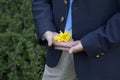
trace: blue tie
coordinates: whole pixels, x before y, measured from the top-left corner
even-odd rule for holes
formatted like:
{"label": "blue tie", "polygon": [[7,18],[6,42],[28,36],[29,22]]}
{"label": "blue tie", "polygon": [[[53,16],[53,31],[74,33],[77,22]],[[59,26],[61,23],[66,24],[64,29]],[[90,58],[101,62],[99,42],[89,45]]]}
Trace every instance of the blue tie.
{"label": "blue tie", "polygon": [[72,33],[72,11],[71,13],[72,1],[74,0],[70,0],[70,3],[69,10],[66,23],[65,27],[65,31],[70,31],[68,32]]}

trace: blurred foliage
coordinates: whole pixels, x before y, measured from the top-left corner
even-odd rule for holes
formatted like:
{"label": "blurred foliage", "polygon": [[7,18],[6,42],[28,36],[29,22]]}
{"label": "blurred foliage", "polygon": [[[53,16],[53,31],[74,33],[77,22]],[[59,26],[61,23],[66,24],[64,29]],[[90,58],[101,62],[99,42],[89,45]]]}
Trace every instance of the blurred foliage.
{"label": "blurred foliage", "polygon": [[29,0],[0,0],[0,80],[41,80],[42,72],[43,74],[44,63],[45,51],[45,47],[41,46],[39,46],[38,41],[36,35],[34,31],[34,26],[32,16],[31,5],[31,1]]}

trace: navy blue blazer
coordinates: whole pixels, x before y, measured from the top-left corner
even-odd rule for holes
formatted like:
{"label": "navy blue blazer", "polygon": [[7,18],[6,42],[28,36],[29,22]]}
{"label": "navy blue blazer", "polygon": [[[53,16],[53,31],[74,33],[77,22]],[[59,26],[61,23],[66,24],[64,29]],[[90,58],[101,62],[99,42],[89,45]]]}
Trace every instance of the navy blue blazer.
{"label": "navy blue blazer", "polygon": [[[74,60],[76,73],[79,79],[82,80],[120,80],[120,0],[73,0],[72,9],[72,36],[74,40],[81,40],[83,46],[85,50],[84,52],[81,52],[74,54]],[[69,5],[69,0],[33,0],[32,3],[32,8],[34,21],[35,25],[35,29],[40,41],[40,45],[46,43],[46,41],[42,41],[41,38],[43,34],[47,31],[52,31],[59,32],[60,30],[64,31]],[[56,66],[59,60],[62,51],[56,50],[54,50],[54,46],[47,48],[46,60],[46,64],[51,67],[52,67]]]}

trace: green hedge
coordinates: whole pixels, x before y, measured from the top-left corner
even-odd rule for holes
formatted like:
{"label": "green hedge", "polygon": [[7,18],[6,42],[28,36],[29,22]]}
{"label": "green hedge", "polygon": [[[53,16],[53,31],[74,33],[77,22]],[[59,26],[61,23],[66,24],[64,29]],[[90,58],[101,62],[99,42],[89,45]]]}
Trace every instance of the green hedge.
{"label": "green hedge", "polygon": [[41,78],[44,66],[45,48],[46,47],[40,46],[39,46],[36,34],[35,34],[33,21],[32,17],[31,4],[31,0],[0,0],[0,80],[41,80]]}

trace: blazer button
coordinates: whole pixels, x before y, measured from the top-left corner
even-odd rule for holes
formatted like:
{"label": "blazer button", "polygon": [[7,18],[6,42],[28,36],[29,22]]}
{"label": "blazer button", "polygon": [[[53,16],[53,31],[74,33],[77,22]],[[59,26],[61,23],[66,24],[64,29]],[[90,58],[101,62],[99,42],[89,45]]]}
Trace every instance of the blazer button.
{"label": "blazer button", "polygon": [[96,57],[99,58],[100,56],[101,55],[97,54]]}
{"label": "blazer button", "polygon": [[68,1],[66,0],[64,0],[64,4],[67,5],[68,5]]}
{"label": "blazer button", "polygon": [[62,22],[64,22],[65,18],[62,16],[60,20]]}
{"label": "blazer button", "polygon": [[105,53],[100,53],[101,56],[105,55],[103,54]]}

